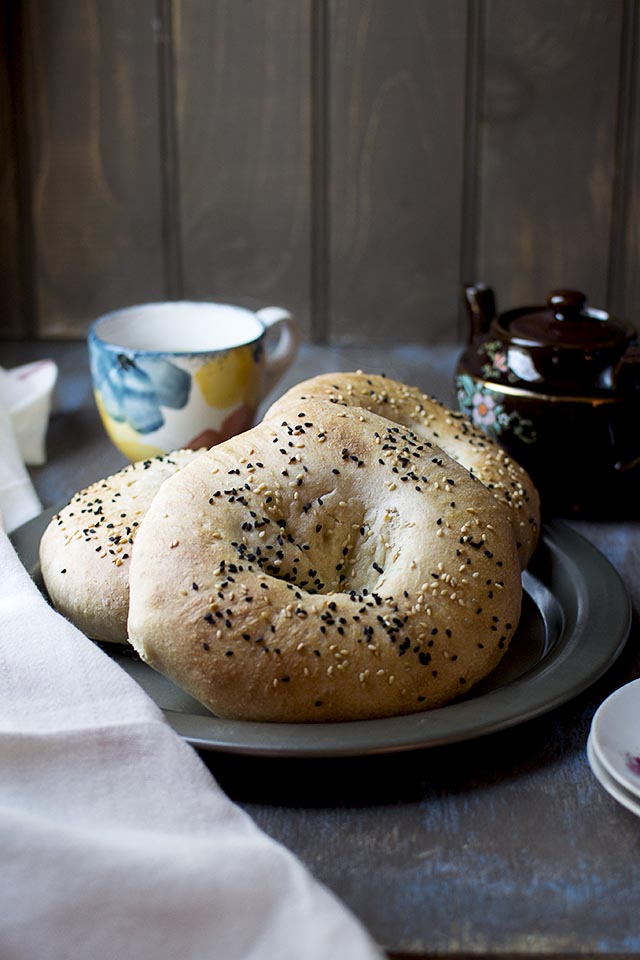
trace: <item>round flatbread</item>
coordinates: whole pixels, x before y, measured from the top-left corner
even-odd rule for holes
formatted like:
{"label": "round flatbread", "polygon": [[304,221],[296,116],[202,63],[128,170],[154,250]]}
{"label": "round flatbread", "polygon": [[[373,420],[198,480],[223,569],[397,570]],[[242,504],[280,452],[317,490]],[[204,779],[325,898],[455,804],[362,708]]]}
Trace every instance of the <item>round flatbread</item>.
{"label": "round flatbread", "polygon": [[164,456],[155,457],[129,465],[117,473],[94,483],[77,493],[65,507],[53,517],[43,535],[40,545],[40,560],[43,579],[53,605],[90,638],[102,641],[123,643],[127,641],[127,620],[129,597],[129,570],[133,545],[142,520],[163,482],[200,455],[203,451],[181,450]]}
{"label": "round flatbread", "polygon": [[265,417],[274,416],[294,400],[323,399],[336,405],[360,406],[408,427],[419,435],[435,443],[474,474],[507,510],[515,535],[522,568],[526,567],[538,541],[540,526],[540,503],[538,493],[529,475],[498,443],[480,430],[464,415],[455,411],[416,388],[380,375],[357,372],[322,374],[294,386],[270,407]]}
{"label": "round flatbread", "polygon": [[315,400],[293,403],[253,429],[213,448],[163,484],[148,512],[137,539],[130,571],[129,639],[142,658],[223,718],[294,722],[353,720],[405,714],[440,705],[466,692],[493,669],[505,653],[518,621],[523,588],[515,541],[507,512],[492,494],[459,463],[422,435],[364,409]]}

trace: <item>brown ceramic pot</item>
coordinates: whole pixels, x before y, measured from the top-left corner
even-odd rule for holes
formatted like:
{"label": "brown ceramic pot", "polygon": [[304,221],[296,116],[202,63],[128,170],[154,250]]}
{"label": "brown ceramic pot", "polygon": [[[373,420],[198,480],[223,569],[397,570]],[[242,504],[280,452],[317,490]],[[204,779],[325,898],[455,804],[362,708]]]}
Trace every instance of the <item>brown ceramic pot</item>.
{"label": "brown ceramic pot", "polygon": [[483,285],[467,285],[464,292],[470,319],[469,345],[458,361],[456,375],[458,405],[480,427],[498,439],[529,472],[538,486],[546,513],[604,516],[637,515],[640,498],[640,351],[636,332],[604,311],[586,307],[586,297],[577,291],[557,290],[550,295],[545,306],[523,307],[497,315],[493,290]]}

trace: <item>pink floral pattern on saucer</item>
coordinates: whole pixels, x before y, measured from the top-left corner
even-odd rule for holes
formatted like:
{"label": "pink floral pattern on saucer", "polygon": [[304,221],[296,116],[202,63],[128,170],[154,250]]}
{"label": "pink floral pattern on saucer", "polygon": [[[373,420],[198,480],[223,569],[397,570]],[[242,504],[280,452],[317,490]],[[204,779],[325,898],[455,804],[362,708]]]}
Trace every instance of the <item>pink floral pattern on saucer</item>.
{"label": "pink floral pattern on saucer", "polygon": [[626,765],[630,772],[640,777],[640,756],[634,756],[628,753],[625,756]]}

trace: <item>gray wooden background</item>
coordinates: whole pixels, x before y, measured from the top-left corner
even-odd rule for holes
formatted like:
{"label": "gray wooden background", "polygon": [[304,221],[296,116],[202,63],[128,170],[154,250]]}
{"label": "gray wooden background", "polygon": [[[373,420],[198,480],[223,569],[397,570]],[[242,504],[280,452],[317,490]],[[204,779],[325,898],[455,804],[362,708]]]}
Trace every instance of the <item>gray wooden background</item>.
{"label": "gray wooden background", "polygon": [[495,285],[501,307],[542,300],[555,285],[583,288],[594,305],[610,307],[640,326],[640,105],[638,0],[0,0],[0,335],[6,338],[78,338],[97,314],[121,305],[164,298],[203,298],[288,306],[298,315],[308,340],[319,342],[444,342],[461,338],[460,283],[480,279]]}

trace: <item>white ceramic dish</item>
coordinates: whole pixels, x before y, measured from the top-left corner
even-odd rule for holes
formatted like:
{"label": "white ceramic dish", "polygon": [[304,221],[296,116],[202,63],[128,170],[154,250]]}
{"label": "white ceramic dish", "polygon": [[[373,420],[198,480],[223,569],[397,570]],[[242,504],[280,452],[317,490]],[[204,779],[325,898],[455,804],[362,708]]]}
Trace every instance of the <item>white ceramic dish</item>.
{"label": "white ceramic dish", "polygon": [[591,733],[587,742],[587,758],[593,774],[606,791],[623,806],[636,815],[640,817],[640,801],[634,794],[627,790],[615,779],[611,776],[600,761],[594,743]]}
{"label": "white ceramic dish", "polygon": [[0,392],[8,409],[17,443],[24,461],[28,465],[43,465],[46,458],[45,443],[54,390],[58,374],[57,365],[51,360],[45,359],[16,367],[8,370],[0,370]]}
{"label": "white ceramic dish", "polygon": [[629,792],[640,800],[640,678],[618,689],[601,704],[593,718],[591,732],[593,747],[599,761],[610,776]]}

